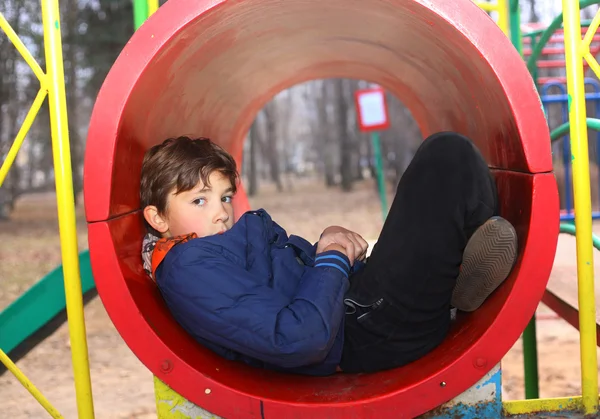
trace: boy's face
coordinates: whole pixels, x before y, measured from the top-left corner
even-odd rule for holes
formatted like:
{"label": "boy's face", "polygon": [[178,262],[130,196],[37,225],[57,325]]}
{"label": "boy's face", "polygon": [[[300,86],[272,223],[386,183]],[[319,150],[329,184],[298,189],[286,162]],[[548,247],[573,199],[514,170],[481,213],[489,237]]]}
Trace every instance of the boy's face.
{"label": "boy's face", "polygon": [[151,226],[161,233],[163,237],[173,237],[192,233],[196,233],[199,238],[223,233],[231,228],[234,223],[234,215],[232,202],[233,196],[231,181],[220,172],[216,171],[209,175],[210,187],[204,185],[201,181],[192,189],[176,195],[172,192],[168,197],[166,213],[162,216],[157,213],[155,207],[149,206],[144,209],[144,216]]}

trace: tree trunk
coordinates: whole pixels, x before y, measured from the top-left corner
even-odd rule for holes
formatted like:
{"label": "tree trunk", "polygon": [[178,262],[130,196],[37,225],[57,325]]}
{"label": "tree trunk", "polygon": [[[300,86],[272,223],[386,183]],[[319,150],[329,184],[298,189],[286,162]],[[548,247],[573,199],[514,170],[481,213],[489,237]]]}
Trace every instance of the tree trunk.
{"label": "tree trunk", "polygon": [[264,111],[266,126],[266,136],[268,148],[268,155],[270,170],[270,175],[271,179],[276,185],[278,193],[283,191],[283,186],[281,180],[280,162],[278,150],[277,127],[277,119],[276,104],[273,100],[264,107]]}
{"label": "tree trunk", "polygon": [[331,80],[322,80],[320,97],[317,103],[318,115],[318,127],[316,131],[318,139],[320,154],[323,160],[325,179],[325,183],[327,187],[333,187],[335,184],[335,175],[333,139],[330,133],[330,119],[328,116],[328,105],[330,102],[330,86]]}
{"label": "tree trunk", "polygon": [[336,113],[335,117],[337,128],[337,133],[339,141],[341,186],[343,191],[347,192],[352,190],[352,169],[351,165],[352,153],[352,142],[348,132],[348,106],[345,93],[347,80],[341,79],[334,80],[334,89]]}
{"label": "tree trunk", "polygon": [[[7,73],[2,75],[2,87],[4,103],[6,111],[5,126],[5,137],[1,142],[5,146],[0,149],[0,155],[4,155],[9,150],[13,143],[20,128],[18,122],[21,105],[19,98],[16,63],[18,58],[16,49],[10,43],[6,43],[3,47],[4,50],[1,58]],[[3,187],[8,197],[8,207],[13,210],[17,199],[22,192],[20,185],[21,175],[21,169],[15,159],[9,171]],[[14,30],[19,33],[21,29],[21,4],[15,4],[11,19],[9,17],[9,23]]]}
{"label": "tree trunk", "polygon": [[536,4],[536,0],[529,0],[530,14],[530,22],[535,23],[539,22],[540,20],[539,16],[537,13]]}
{"label": "tree trunk", "polygon": [[250,142],[249,153],[249,159],[248,166],[249,164],[248,177],[248,188],[247,192],[249,196],[253,196],[257,193],[258,187],[258,179],[257,168],[256,155],[258,147],[259,137],[258,121],[256,118],[250,129],[250,133],[249,138]]}

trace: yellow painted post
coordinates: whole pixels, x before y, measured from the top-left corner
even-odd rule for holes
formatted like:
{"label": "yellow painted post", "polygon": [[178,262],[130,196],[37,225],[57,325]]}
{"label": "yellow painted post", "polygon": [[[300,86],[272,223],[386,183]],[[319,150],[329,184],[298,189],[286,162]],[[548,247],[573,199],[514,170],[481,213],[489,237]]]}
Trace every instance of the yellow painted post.
{"label": "yellow painted post", "polygon": [[22,56],[37,77],[41,84],[41,88],[45,90],[45,84],[46,75],[41,68],[32,55],[20,39],[8,22],[4,17],[2,13],[0,13],[0,27],[6,34],[17,50]]}
{"label": "yellow painted post", "polygon": [[9,151],[5,160],[0,168],[0,186],[2,186],[10,168],[15,160],[18,152],[23,143],[28,132],[34,120],[46,97],[47,91],[41,87],[30,109],[27,114],[21,127],[18,132],[16,137]]}
{"label": "yellow painted post", "polygon": [[45,54],[47,66],[47,81],[53,153],[58,209],[58,216],[64,276],[67,312],[71,346],[76,396],[79,419],[93,419],[94,414],[88,356],[78,255],[74,198],[65,88],[58,0],[41,0],[44,34]]}
{"label": "yellow painted post", "polygon": [[37,388],[10,359],[0,348],[0,363],[4,364],[6,367],[30,393],[51,416],[55,419],[63,419],[63,417],[50,403]]}
{"label": "yellow painted post", "polygon": [[509,10],[507,0],[497,0],[497,9],[498,17],[497,24],[508,37],[509,33],[509,23],[508,14]]}
{"label": "yellow painted post", "polygon": [[151,16],[159,7],[159,0],[147,0],[148,8],[148,16]]}
{"label": "yellow painted post", "polygon": [[508,12],[509,12],[507,0],[496,0],[496,2],[479,1],[475,1],[475,4],[483,10],[487,12],[497,12],[498,16],[497,20],[497,24],[500,28],[507,36],[509,35]]}
{"label": "yellow painted post", "polygon": [[[221,419],[221,418],[203,409],[189,401],[170,388],[170,387],[158,378],[154,377],[155,392],[157,413],[158,419]],[[206,394],[210,394],[210,389],[204,389]]]}
{"label": "yellow painted post", "polygon": [[591,199],[586,109],[584,84],[583,57],[585,50],[581,37],[580,10],[579,1],[563,0],[563,13],[567,82],[569,98],[569,113],[573,172],[575,223],[577,227],[576,237],[579,309],[582,402],[585,414],[595,414],[598,409],[598,371],[596,347],[596,329],[594,275],[593,260]]}
{"label": "yellow painted post", "polygon": [[535,418],[541,412],[547,413],[552,412],[559,412],[580,410],[582,406],[582,400],[581,396],[576,396],[572,397],[568,397],[541,399],[513,400],[503,401],[503,408],[505,416],[522,415],[534,414]]}

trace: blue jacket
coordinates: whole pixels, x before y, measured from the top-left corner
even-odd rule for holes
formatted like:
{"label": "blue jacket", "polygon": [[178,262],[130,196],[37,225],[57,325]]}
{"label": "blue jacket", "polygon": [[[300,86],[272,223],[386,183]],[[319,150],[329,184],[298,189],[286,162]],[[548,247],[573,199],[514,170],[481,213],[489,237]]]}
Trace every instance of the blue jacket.
{"label": "blue jacket", "polygon": [[326,375],[334,373],[340,361],[343,347],[344,295],[348,289],[349,261],[345,255],[336,251],[323,252],[315,258],[316,247],[297,236],[288,237],[285,231],[263,210],[246,212],[231,229],[224,234],[195,239],[173,246],[156,270],[156,280],[166,304],[179,324],[199,342],[227,359],[242,361],[261,368],[312,375]]}

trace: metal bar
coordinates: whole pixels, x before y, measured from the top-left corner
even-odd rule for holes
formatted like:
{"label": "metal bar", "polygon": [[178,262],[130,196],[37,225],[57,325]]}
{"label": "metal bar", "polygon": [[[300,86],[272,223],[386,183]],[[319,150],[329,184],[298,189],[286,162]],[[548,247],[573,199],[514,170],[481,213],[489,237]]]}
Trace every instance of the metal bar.
{"label": "metal bar", "polygon": [[590,67],[599,78],[600,76],[600,66],[594,56],[588,50],[583,56],[585,60],[586,60]]}
{"label": "metal bar", "polygon": [[148,17],[150,16],[158,10],[159,6],[159,0],[147,0]]}
{"label": "metal bar", "polygon": [[567,85],[569,93],[573,99],[569,107],[574,192],[575,202],[575,223],[577,227],[576,237],[580,331],[580,342],[582,397],[584,414],[595,414],[598,409],[598,371],[596,341],[594,270],[592,239],[591,197],[585,96],[583,63],[582,54],[585,50],[582,46],[579,3],[571,0],[563,0],[563,20],[565,39]]}
{"label": "metal bar", "polygon": [[600,14],[596,14],[584,36],[582,44],[583,47],[589,49],[590,45],[591,45],[592,39],[596,37],[596,33],[600,24]]}
{"label": "metal bar", "polygon": [[377,172],[377,181],[380,198],[381,205],[382,209],[383,220],[385,221],[387,215],[388,209],[386,192],[383,160],[381,154],[381,150],[380,137],[378,132],[372,132],[372,141]]}
{"label": "metal bar", "polygon": [[508,4],[507,0],[497,0],[497,4],[496,4],[498,16],[497,20],[497,24],[504,33],[508,36],[509,32]]}
{"label": "metal bar", "polygon": [[[551,141],[555,141],[559,139],[570,132],[571,126],[570,122],[566,122],[553,130],[550,134]],[[600,132],[600,119],[592,118],[586,118],[586,125],[587,127]]]}
{"label": "metal bar", "polygon": [[58,411],[43,395],[16,365],[10,359],[2,349],[0,349],[0,362],[6,366],[6,367],[17,379],[52,417],[56,419],[63,419],[63,416]]}
{"label": "metal bar", "polygon": [[144,23],[148,16],[148,0],[133,0],[134,22],[134,27],[136,31],[139,27]]}
{"label": "metal bar", "polygon": [[483,1],[476,1],[475,4],[483,10],[487,12],[492,12],[497,11],[497,4]]}
{"label": "metal bar", "polygon": [[[524,369],[525,391],[525,398],[539,398],[538,358],[537,347],[536,322],[535,312],[522,335],[522,341],[524,358],[523,365]],[[510,5],[510,27],[511,41],[521,56],[523,56],[522,40],[520,26],[520,21],[519,4],[518,0],[511,0]]]}
{"label": "metal bar", "polygon": [[[550,55],[554,54],[555,55],[560,54],[564,54],[564,47],[547,47],[542,49],[542,55]],[[531,50],[529,49],[525,49],[523,53],[526,57],[527,56],[531,55]]]}
{"label": "metal bar", "polygon": [[94,412],[88,355],[79,264],[71,161],[64,76],[59,7],[58,0],[42,0],[42,10],[45,52],[47,67],[50,116],[59,226],[64,276],[66,302],[72,357],[78,414],[79,419],[94,419]]}
{"label": "metal bar", "polygon": [[475,4],[483,10],[487,12],[498,12],[497,24],[504,33],[508,35],[509,28],[508,9],[508,5],[507,0],[498,0],[494,2],[475,1]]}
{"label": "metal bar", "polygon": [[[542,28],[537,30],[529,32],[523,35],[524,37],[524,42],[528,42],[532,36],[533,37],[534,37],[539,35],[546,31],[546,28]],[[582,29],[581,30],[583,34],[589,25],[590,25],[591,21],[587,20],[583,20],[582,19],[581,24]],[[590,3],[585,4],[584,5],[583,0],[580,4],[581,9],[590,5]],[[563,33],[563,29],[559,29],[556,33]],[[560,20],[562,23],[562,18]]]}
{"label": "metal bar", "polygon": [[[532,53],[527,62],[527,66],[531,74],[533,74],[536,66],[535,64],[538,59],[541,52],[548,42],[556,30],[557,31],[563,23],[563,13],[562,13],[556,17],[546,29],[542,31],[540,39],[532,50]],[[600,3],[600,0],[582,0],[578,5],[576,0],[570,0],[569,5],[572,7],[577,6],[583,8]],[[581,33],[581,25],[579,23],[577,30],[573,33]],[[566,5],[565,0],[563,0],[563,5]]]}
{"label": "metal bar", "polygon": [[537,65],[538,68],[563,68],[565,65],[565,60],[555,59],[557,60],[538,60]]}
{"label": "metal bar", "polygon": [[[568,323],[578,330],[579,330],[579,320],[577,303],[573,299],[568,296],[560,296],[555,294],[553,290],[548,288],[545,292],[542,298],[542,302]],[[576,226],[571,223],[560,223],[560,234],[568,234],[576,237]],[[594,234],[592,234],[592,240],[593,246],[596,250],[600,250],[600,238]],[[598,333],[600,326],[596,322],[597,338],[597,346],[600,346],[600,336]]]}
{"label": "metal bar", "polygon": [[535,399],[539,398],[538,358],[537,347],[536,318],[535,312],[532,318],[523,333],[522,337],[524,364],[525,394],[525,399]]}
{"label": "metal bar", "polygon": [[[542,102],[546,104],[553,103],[568,103],[569,99],[569,94],[554,94],[552,95],[543,95],[541,98]],[[585,96],[586,100],[600,100],[600,93],[587,93]]]}
{"label": "metal bar", "polygon": [[546,76],[548,77],[538,77],[536,80],[535,78],[537,86],[538,85],[543,85],[550,82],[559,82],[566,83],[566,77],[565,77]]}
{"label": "metal bar", "polygon": [[29,65],[41,84],[41,88],[45,89],[46,75],[43,71],[40,66],[26,47],[13,29],[8,22],[4,17],[2,13],[0,13],[0,27],[6,34],[17,50],[19,52],[26,62]]}
{"label": "metal bar", "polygon": [[37,94],[26,116],[8,153],[5,160],[0,168],[0,187],[1,187],[8,173],[8,171],[14,162],[19,151],[30,128],[46,97],[47,93],[46,89],[40,89]]}
{"label": "metal bar", "polygon": [[[560,215],[560,221],[569,222],[573,222],[575,218],[572,212],[568,214],[565,214],[567,213]],[[599,220],[600,218],[600,212],[596,212],[598,211],[592,213],[592,219],[595,220]]]}
{"label": "metal bar", "polygon": [[521,19],[520,13],[519,0],[509,0],[509,19],[510,35],[512,43],[520,54],[523,55],[523,41],[520,23]]}
{"label": "metal bar", "polygon": [[503,403],[503,407],[505,415],[515,415],[544,412],[558,412],[575,411],[580,409],[582,405],[582,396],[574,396],[572,397],[553,398],[545,399],[517,400],[505,401]]}
{"label": "metal bar", "polygon": [[568,323],[573,327],[579,331],[579,323],[578,310],[570,305],[557,295],[550,290],[546,289],[543,296],[541,301],[550,309],[555,313],[562,319]]}

